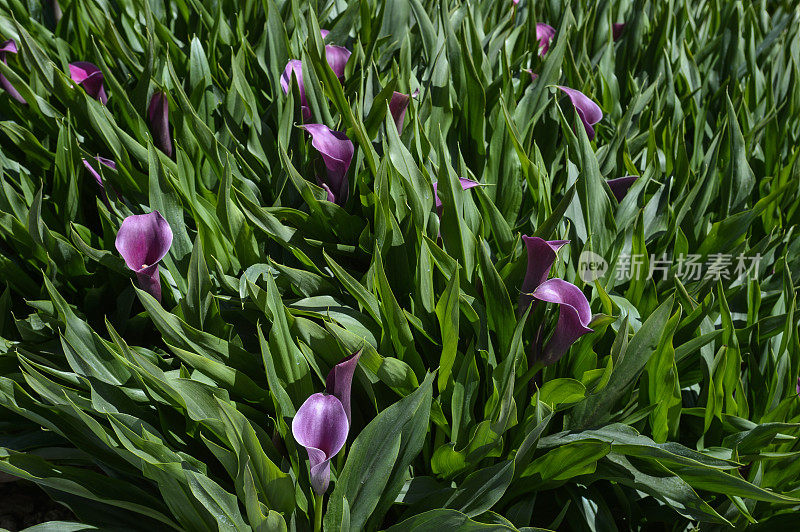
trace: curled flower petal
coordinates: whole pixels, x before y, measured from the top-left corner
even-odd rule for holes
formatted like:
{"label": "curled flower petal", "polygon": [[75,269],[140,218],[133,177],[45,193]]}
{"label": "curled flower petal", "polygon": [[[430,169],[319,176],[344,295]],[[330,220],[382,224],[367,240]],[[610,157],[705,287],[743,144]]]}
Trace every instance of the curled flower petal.
{"label": "curled flower petal", "polygon": [[330,478],[330,461],[342,448],[346,441],[349,430],[349,424],[345,410],[339,399],[334,396],[321,393],[317,393],[310,396],[297,411],[292,423],[292,432],[296,441],[306,449],[309,455],[311,484],[316,494],[322,495],[327,490]]}
{"label": "curled flower petal", "polygon": [[302,62],[299,60],[293,59],[288,62],[286,67],[280,78],[280,83],[283,90],[287,95],[290,89],[291,80],[293,76],[297,81],[300,97],[300,104],[304,120],[307,120],[311,118],[311,111],[307,104],[302,72]]}
{"label": "curled flower petal", "polygon": [[617,201],[621,202],[634,182],[638,179],[639,176],[627,176],[619,178],[611,179],[606,181]]}
{"label": "curled flower petal", "polygon": [[590,141],[594,139],[595,133],[593,126],[603,118],[603,113],[599,106],[593,101],[580,91],[563,86],[558,86],[558,88],[567,94],[576,110],[583,124]]}
{"label": "curled flower petal", "polygon": [[[459,178],[459,181],[463,190],[468,190],[472,188],[480,185],[480,183],[469,179],[463,178]],[[438,196],[438,183],[433,183],[434,194],[435,204],[437,211],[441,216],[441,211],[443,204],[441,200]]]}
{"label": "curled flower petal", "polygon": [[526,72],[531,76],[531,80],[532,82],[536,81],[537,78],[538,80],[539,75],[531,70],[532,69],[522,69]]}
{"label": "curled flower petal", "polygon": [[115,245],[128,267],[136,273],[141,286],[157,299],[161,300],[161,289],[158,265],[170,249],[173,237],[172,231],[168,223],[158,211],[154,211],[148,214],[128,216],[122,223],[116,237]]}
{"label": "curled flower petal", "polygon": [[800,395],[800,377],[798,377],[796,387],[797,394]]}
{"label": "curled flower petal", "polygon": [[536,37],[539,43],[539,55],[542,56],[546,54],[549,49],[549,46],[557,31],[550,25],[542,23],[537,23],[536,28]]}
{"label": "curled flower petal", "polygon": [[325,39],[329,35],[330,31],[326,29],[321,29],[320,32],[322,38]]}
{"label": "curled flower petal", "polygon": [[583,335],[593,331],[588,326],[592,318],[589,303],[582,291],[576,286],[561,279],[551,279],[542,283],[533,293],[533,297],[541,301],[559,305],[559,318],[554,332],[541,356],[541,362],[545,365],[553,364],[561,358],[575,341]]}
{"label": "curled flower petal", "polygon": [[389,108],[397,129],[398,134],[402,134],[403,125],[405,116],[411,97],[410,95],[394,91],[389,103]]}
{"label": "curled flower petal", "polygon": [[[101,198],[107,206],[110,206],[105,189],[105,185],[101,175],[91,164],[85,157],[82,161],[86,168],[96,181],[101,190]],[[94,158],[100,163],[116,171],[116,165],[114,161],[109,159],[98,156]]]}
{"label": "curled flower petal", "polygon": [[69,63],[70,77],[77,83],[82,86],[88,95],[99,100],[104,106],[107,102],[108,98],[104,88],[103,82],[104,78],[102,73],[98,67],[91,63],[83,61]]}
{"label": "curled flower petal", "polygon": [[522,238],[526,248],[527,254],[527,268],[525,277],[522,286],[518,304],[520,313],[524,312],[533,299],[531,293],[546,280],[556,258],[558,250],[570,241],[564,240],[546,241],[538,237],[531,237],[523,235]]}
{"label": "curled flower petal", "polygon": [[302,127],[312,135],[312,145],[322,156],[326,169],[326,177],[325,182],[334,196],[336,201],[346,201],[349,189],[349,182],[346,175],[352,161],[354,153],[354,145],[344,133],[335,131],[322,124],[307,124]]}
{"label": "curled flower petal", "polygon": [[624,29],[626,25],[625,23],[616,23],[612,25],[612,31],[613,39],[615,42],[619,40],[623,33]]}
{"label": "curled flower petal", "polygon": [[170,158],[173,156],[173,148],[169,125],[169,106],[167,96],[164,91],[155,91],[151,98],[148,110],[148,120],[153,137],[155,145]]}
{"label": "curled flower petal", "polygon": [[351,401],[350,401],[352,381],[354,373],[361,355],[361,350],[345,358],[331,369],[326,378],[326,392],[338,398],[344,407],[348,422],[349,424],[351,420]]}
{"label": "curled flower petal", "polygon": [[[0,74],[0,85],[14,99],[23,104],[27,103],[17,90],[13,86],[6,77]],[[7,53],[18,53],[18,48],[15,41],[13,40],[8,40],[0,44],[0,60],[5,64],[7,63],[6,56]]]}
{"label": "curled flower petal", "polygon": [[326,59],[330,67],[338,78],[342,78],[344,75],[344,71],[347,63],[351,55],[350,51],[344,47],[332,45],[325,45]]}

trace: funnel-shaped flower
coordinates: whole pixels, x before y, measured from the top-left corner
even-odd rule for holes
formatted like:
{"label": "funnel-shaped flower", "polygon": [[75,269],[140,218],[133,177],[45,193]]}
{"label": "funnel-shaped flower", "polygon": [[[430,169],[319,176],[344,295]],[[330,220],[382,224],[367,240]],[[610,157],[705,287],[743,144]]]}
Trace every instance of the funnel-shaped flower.
{"label": "funnel-shaped flower", "polygon": [[312,487],[316,494],[321,495],[327,491],[330,479],[330,461],[342,448],[346,441],[349,430],[349,424],[346,412],[340,400],[334,396],[321,393],[317,393],[310,396],[298,410],[292,422],[292,432],[296,441],[308,451],[310,465],[310,478]]}
{"label": "funnel-shaped flower", "polygon": [[[26,101],[7,79],[0,73],[0,84],[10,96],[19,102],[25,104]],[[7,63],[6,56],[7,53],[18,53],[18,49],[15,40],[8,40],[0,44],[0,60],[5,64]]]}
{"label": "funnel-shaped flower", "polygon": [[419,93],[419,89],[410,95],[394,91],[389,103],[389,109],[397,128],[398,134],[402,134],[404,120],[408,106],[412,97],[414,97]]}
{"label": "funnel-shaped flower", "polygon": [[303,79],[302,68],[302,63],[300,60],[290,59],[280,79],[281,87],[287,95],[291,89],[290,89],[292,77],[296,79],[299,89],[301,112],[305,121],[311,119],[311,111],[307,104]]}
{"label": "funnel-shaped flower", "polygon": [[533,293],[533,297],[543,302],[558,304],[560,308],[558,321],[554,332],[542,353],[540,362],[546,365],[553,364],[561,358],[575,341],[583,335],[593,331],[588,326],[592,318],[590,307],[588,301],[582,291],[576,286],[561,279],[551,279],[542,283]]}
{"label": "funnel-shaped flower", "polygon": [[563,86],[557,87],[567,94],[576,110],[583,124],[590,141],[594,139],[595,133],[593,126],[603,118],[603,113],[599,106],[593,101],[580,91]]}
{"label": "funnel-shaped flower", "polygon": [[158,211],[154,211],[148,214],[128,216],[122,223],[116,237],[115,245],[128,267],[136,273],[140,286],[160,301],[161,297],[161,286],[159,274],[159,263],[169,251],[173,237],[173,233],[168,223]]}
{"label": "funnel-shaped flower", "polygon": [[[441,200],[438,196],[438,181],[437,183],[433,183],[434,195],[436,209],[440,217],[442,213],[443,205]],[[480,185],[480,183],[478,182],[463,178],[459,178],[459,181],[463,190],[468,190],[472,188]]]}
{"label": "funnel-shaped flower", "polygon": [[539,55],[542,56],[546,54],[549,49],[549,46],[557,31],[550,25],[542,23],[537,23],[536,28],[536,37],[539,43]]}
{"label": "funnel-shaped flower", "polygon": [[326,392],[338,398],[342,404],[349,424],[351,420],[351,403],[350,399],[351,393],[351,388],[353,376],[361,354],[361,349],[359,351],[345,358],[331,369],[326,378]]}
{"label": "funnel-shaped flower", "polygon": [[621,37],[623,33],[624,29],[626,25],[625,23],[614,23],[616,24],[612,24],[612,31],[613,39],[614,41],[618,41]]}
{"label": "funnel-shaped flower", "polygon": [[354,145],[344,133],[335,131],[322,124],[306,124],[303,128],[312,135],[312,145],[322,156],[326,169],[326,178],[319,183],[326,188],[330,198],[331,194],[336,202],[342,202],[346,201],[349,189],[349,182],[346,175],[352,161],[354,153]]}
{"label": "funnel-shaped flower", "polygon": [[169,106],[167,96],[164,91],[157,90],[153,94],[151,98],[148,110],[148,121],[155,145],[171,159],[173,155],[173,148],[169,125]]}
{"label": "funnel-shaped flower", "polygon": [[[84,158],[82,161],[87,170],[93,177],[101,190],[101,198],[107,206],[110,206],[105,187],[101,174],[94,168],[88,160]],[[98,156],[94,158],[101,164],[116,171],[116,165],[114,161],[109,159]]]}
{"label": "funnel-shaped flower", "polygon": [[103,85],[104,78],[102,73],[97,66],[88,62],[81,61],[69,64],[70,75],[73,81],[82,86],[88,95],[99,100],[104,106],[107,102],[108,98]]}
{"label": "funnel-shaped flower", "polygon": [[627,176],[619,178],[611,179],[606,181],[617,201],[621,202],[634,182],[638,179],[639,176]]}
{"label": "funnel-shaped flower", "polygon": [[329,35],[330,31],[326,29],[321,29],[320,32],[322,39],[324,39]]}
{"label": "funnel-shaped flower", "polygon": [[347,63],[351,55],[350,51],[344,47],[332,45],[326,45],[325,48],[327,63],[338,78],[342,78],[344,75],[344,71]]}
{"label": "funnel-shaped flower", "polygon": [[524,278],[518,303],[520,314],[524,312],[533,300],[531,293],[544,282],[547,278],[557,255],[558,250],[570,241],[564,240],[546,241],[538,237],[531,237],[523,235],[522,238],[526,248],[527,254],[527,267],[526,274]]}
{"label": "funnel-shaped flower", "polygon": [[531,76],[531,82],[535,82],[537,78],[538,80],[539,75],[532,70],[530,69],[522,69],[526,72]]}
{"label": "funnel-shaped flower", "polygon": [[800,396],[800,377],[798,377],[796,387],[797,394]]}

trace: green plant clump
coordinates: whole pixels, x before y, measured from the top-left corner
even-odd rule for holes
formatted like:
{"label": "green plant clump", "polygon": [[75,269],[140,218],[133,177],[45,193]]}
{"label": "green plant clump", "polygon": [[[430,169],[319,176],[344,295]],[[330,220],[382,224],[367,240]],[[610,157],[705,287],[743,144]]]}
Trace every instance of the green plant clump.
{"label": "green plant clump", "polygon": [[38,525],[30,531],[131,530],[244,531],[783,530],[800,530],[800,343],[796,291],[800,270],[800,6],[793,0],[485,0],[0,0],[0,476],[4,487],[35,483],[73,517]]}

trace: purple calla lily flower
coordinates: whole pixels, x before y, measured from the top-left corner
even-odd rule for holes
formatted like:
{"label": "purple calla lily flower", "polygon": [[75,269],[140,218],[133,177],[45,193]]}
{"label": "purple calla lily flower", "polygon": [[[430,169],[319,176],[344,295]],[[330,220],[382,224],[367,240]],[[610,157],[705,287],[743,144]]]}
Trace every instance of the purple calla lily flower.
{"label": "purple calla lily flower", "polygon": [[[443,206],[442,200],[438,197],[438,182],[433,183],[435,205],[437,212],[441,217]],[[464,178],[459,178],[459,181],[463,190],[468,190],[472,188],[480,185],[481,183],[468,179]]]}
{"label": "purple calla lily flower", "polygon": [[326,392],[334,396],[340,400],[345,411],[349,425],[351,419],[351,400],[350,402],[352,379],[361,354],[361,349],[359,351],[345,358],[331,369],[326,378]]}
{"label": "purple calla lily flower", "polygon": [[800,377],[798,377],[796,387],[797,394],[800,396]]}
{"label": "purple calla lily flower", "polygon": [[537,78],[538,80],[539,75],[532,70],[530,69],[522,69],[526,72],[531,76],[531,82],[535,82]]}
{"label": "purple calla lily flower", "polygon": [[321,29],[320,32],[322,38],[324,39],[329,35],[330,31],[326,29]]}
{"label": "purple calla lily flower", "polygon": [[548,52],[551,41],[555,37],[556,31],[552,26],[542,23],[537,23],[536,28],[536,37],[539,43],[539,56],[543,56]]}
{"label": "purple calla lily flower", "polygon": [[321,393],[317,393],[310,396],[297,411],[292,423],[292,432],[296,441],[307,450],[310,463],[310,477],[312,488],[317,495],[323,495],[327,490],[330,479],[330,461],[342,448],[346,441],[349,430],[348,417],[340,400],[334,396]]}
{"label": "purple calla lily flower", "polygon": [[634,182],[638,179],[639,176],[627,176],[619,178],[611,179],[606,181],[617,201],[621,202]]}
{"label": "purple calla lily flower", "polygon": [[322,156],[326,169],[327,178],[319,183],[325,185],[330,199],[331,194],[336,202],[345,202],[349,192],[349,182],[346,175],[352,161],[354,153],[354,145],[344,133],[332,130],[323,124],[308,124],[302,127],[312,135],[312,145]]}
{"label": "purple calla lily flower", "polygon": [[408,106],[412,97],[416,97],[419,93],[418,88],[410,95],[394,91],[390,100],[389,105],[390,112],[396,125],[399,134],[402,134],[404,120]]}
{"label": "purple calla lily flower", "polygon": [[167,96],[164,91],[157,90],[153,94],[151,98],[148,110],[148,120],[151,131],[153,135],[154,144],[169,157],[173,158],[173,146],[169,126],[169,106]]}
{"label": "purple calla lily flower", "polygon": [[597,104],[580,91],[563,86],[556,86],[561,90],[567,94],[576,110],[584,126],[589,140],[593,140],[595,136],[593,125],[600,121],[603,117],[602,111]]}
{"label": "purple calla lily flower", "polygon": [[623,33],[624,29],[626,25],[625,23],[616,23],[612,25],[612,35],[615,42],[619,40]]}
{"label": "purple calla lily flower", "polygon": [[344,75],[344,71],[347,63],[351,55],[350,51],[344,47],[332,45],[325,45],[326,59],[328,64],[338,78],[342,78]]}
{"label": "purple calla lily flower", "polygon": [[70,75],[73,81],[82,86],[88,95],[99,100],[104,105],[106,105],[108,98],[104,88],[103,81],[104,79],[103,74],[97,66],[91,63],[83,61],[69,63]]}
{"label": "purple calla lily flower", "polygon": [[296,80],[299,88],[301,112],[304,120],[309,120],[311,117],[311,111],[307,104],[302,72],[302,63],[300,60],[292,59],[288,63],[280,79],[281,86],[285,93],[289,94],[291,81],[293,75]]}
{"label": "purple calla lily flower", "polygon": [[569,240],[546,241],[538,237],[531,237],[523,235],[522,237],[527,253],[527,270],[521,288],[518,304],[520,314],[524,312],[533,300],[531,293],[546,280],[556,259],[558,250],[569,242]]}
{"label": "purple calla lily flower", "polygon": [[590,307],[587,299],[581,290],[576,286],[564,280],[555,278],[546,281],[539,285],[533,293],[533,297],[541,301],[558,304],[560,308],[558,322],[552,336],[543,351],[540,362],[546,365],[550,365],[558,361],[575,341],[583,335],[594,331],[588,327],[592,317]]}
{"label": "purple calla lily flower", "polygon": [[[6,77],[0,74],[0,84],[11,97],[23,104],[27,103],[17,90],[13,86]],[[15,41],[11,39],[0,44],[0,61],[7,65],[6,53],[18,53],[18,48]]]}
{"label": "purple calla lily flower", "polygon": [[[82,161],[86,168],[93,177],[101,190],[101,197],[106,206],[110,207],[110,205],[105,188],[105,185],[101,175],[91,164],[85,157]],[[116,171],[116,166],[115,161],[98,156],[94,158],[101,164]]]}
{"label": "purple calla lily flower", "polygon": [[159,272],[159,263],[166,255],[170,248],[173,237],[173,233],[168,223],[158,211],[154,211],[148,214],[128,216],[122,223],[116,237],[115,245],[128,267],[136,273],[140,286],[158,300],[161,301],[161,286]]}

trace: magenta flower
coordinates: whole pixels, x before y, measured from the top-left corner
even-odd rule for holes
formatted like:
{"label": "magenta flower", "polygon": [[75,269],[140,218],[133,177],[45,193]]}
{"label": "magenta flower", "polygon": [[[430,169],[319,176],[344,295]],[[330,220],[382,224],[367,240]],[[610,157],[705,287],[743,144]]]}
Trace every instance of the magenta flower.
{"label": "magenta flower", "polygon": [[594,139],[595,133],[593,126],[603,118],[603,113],[599,106],[593,101],[580,91],[563,86],[556,86],[561,90],[567,94],[576,110],[583,124],[590,141]]}
{"label": "magenta flower", "polygon": [[625,23],[616,23],[612,25],[612,31],[613,39],[615,42],[619,40],[623,33],[624,29],[626,25]]}
{"label": "magenta flower", "polygon": [[558,361],[578,338],[592,331],[588,326],[592,318],[590,307],[588,301],[582,291],[576,286],[564,280],[555,278],[545,281],[539,285],[533,293],[533,297],[543,302],[558,304],[560,308],[558,322],[552,336],[543,351],[540,361],[545,365],[550,365]]}
{"label": "magenta flower", "polygon": [[320,32],[322,39],[324,39],[329,35],[330,31],[326,29],[321,29]]}
{"label": "magenta flower", "polygon": [[82,86],[88,95],[98,100],[104,105],[106,105],[108,98],[104,88],[103,82],[104,78],[102,73],[98,67],[91,63],[83,61],[72,63],[69,64],[70,75],[73,81]]}
{"label": "magenta flower", "polygon": [[538,80],[539,75],[532,70],[530,69],[522,69],[526,72],[531,76],[531,82],[535,82],[537,78]]}
{"label": "magenta flower", "polygon": [[328,64],[338,78],[342,78],[344,75],[344,71],[347,63],[351,55],[350,51],[344,47],[332,45],[325,45],[326,59]]}
{"label": "magenta flower", "polygon": [[800,396],[800,377],[798,377],[796,387],[797,394]]}
{"label": "magenta flower", "polygon": [[518,305],[520,314],[524,312],[533,300],[532,292],[546,280],[555,261],[559,249],[569,242],[569,240],[546,241],[538,237],[531,237],[523,235],[522,237],[527,253],[527,269],[522,285]]}
{"label": "magenta flower", "polygon": [[639,176],[627,176],[619,178],[611,179],[606,181],[617,201],[621,202],[634,182],[638,179]]}
{"label": "magenta flower", "polygon": [[[285,94],[289,94],[292,76],[297,80],[301,102],[300,102],[304,120],[309,120],[311,117],[311,112],[307,103],[302,71],[302,61],[295,59],[291,59],[287,64],[284,71],[281,76],[280,81],[281,86]],[[343,77],[346,64],[349,59],[351,52],[345,48],[332,45],[326,45],[326,58],[330,67],[339,78]],[[328,35],[328,30],[320,30],[324,39]]]}
{"label": "magenta flower", "polygon": [[[437,210],[438,215],[441,216],[443,207],[443,204],[441,200],[438,196],[438,183],[433,183],[435,206]],[[480,185],[480,183],[478,182],[463,178],[459,178],[459,181],[463,190],[468,190],[472,188]]]}
{"label": "magenta flower", "polygon": [[169,157],[173,158],[173,146],[169,126],[169,106],[167,96],[164,91],[158,90],[152,94],[148,110],[148,120],[151,132],[156,146]]}
{"label": "magenta flower", "polygon": [[390,100],[389,105],[390,112],[396,125],[399,134],[402,134],[404,120],[408,106],[412,97],[414,97],[419,93],[419,89],[410,95],[394,91]]}
{"label": "magenta flower", "polygon": [[[23,104],[27,103],[17,90],[13,86],[6,77],[0,74],[0,84],[11,97]],[[18,53],[18,48],[14,40],[8,40],[0,44],[0,61],[7,65],[6,54],[9,53]]]}
{"label": "magenta flower", "polygon": [[340,203],[346,201],[349,191],[349,182],[346,175],[351,164],[354,153],[354,145],[344,133],[332,130],[323,124],[307,124],[302,127],[312,135],[312,145],[321,155],[326,168],[326,177],[323,181],[318,177],[318,181],[328,194],[328,200]]}
{"label": "magenta flower", "polygon": [[148,214],[128,216],[122,223],[116,237],[116,247],[128,267],[136,273],[140,286],[158,300],[161,301],[161,286],[159,272],[159,263],[166,255],[170,248],[173,237],[173,233],[168,223],[158,211],[154,211]]}
{"label": "magenta flower", "polygon": [[[110,206],[105,187],[101,174],[94,168],[88,160],[84,158],[82,161],[86,168],[93,177],[101,190],[101,197],[105,204],[110,207]],[[116,171],[116,165],[114,161],[109,159],[98,156],[94,158],[101,164]]]}
{"label": "magenta flower", "polygon": [[556,30],[550,25],[542,23],[537,23],[536,28],[536,37],[539,43],[539,56],[545,55],[549,49],[550,44],[556,33]]}
{"label": "magenta flower", "polygon": [[311,486],[317,495],[323,495],[327,490],[330,479],[330,460],[341,450],[345,443],[349,432],[349,424],[347,415],[341,401],[335,396],[321,393],[317,393],[310,396],[298,410],[292,422],[292,432],[296,441],[306,449],[309,457]]}
{"label": "magenta flower", "polygon": [[326,378],[326,392],[334,396],[339,399],[345,411],[349,425],[351,419],[351,403],[350,399],[351,393],[352,379],[362,351],[359,351],[345,358],[331,369]]}

